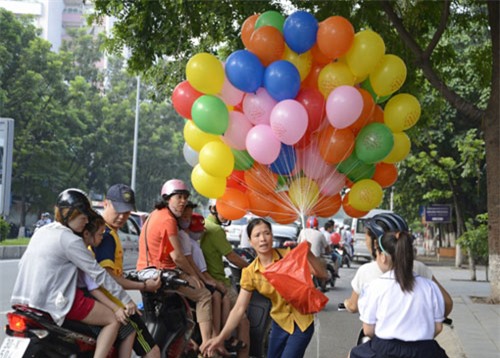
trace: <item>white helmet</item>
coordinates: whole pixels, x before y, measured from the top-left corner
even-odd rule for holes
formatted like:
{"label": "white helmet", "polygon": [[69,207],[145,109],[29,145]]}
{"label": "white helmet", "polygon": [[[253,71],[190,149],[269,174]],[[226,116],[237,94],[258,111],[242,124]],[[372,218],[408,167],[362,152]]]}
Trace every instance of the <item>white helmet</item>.
{"label": "white helmet", "polygon": [[176,194],[183,194],[190,195],[190,193],[186,185],[182,180],[176,179],[172,179],[167,181],[163,184],[161,191],[161,196],[167,199]]}

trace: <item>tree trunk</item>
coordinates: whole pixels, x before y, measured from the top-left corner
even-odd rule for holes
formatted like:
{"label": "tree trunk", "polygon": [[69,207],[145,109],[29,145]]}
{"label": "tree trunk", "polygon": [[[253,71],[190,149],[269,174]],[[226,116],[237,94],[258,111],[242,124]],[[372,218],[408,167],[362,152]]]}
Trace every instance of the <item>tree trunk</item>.
{"label": "tree trunk", "polygon": [[468,259],[469,263],[470,277],[471,281],[477,281],[476,268],[475,260],[470,249],[468,249]]}
{"label": "tree trunk", "polygon": [[488,2],[488,17],[491,30],[493,62],[492,67],[492,79],[491,94],[484,120],[484,128],[486,147],[487,179],[488,197],[488,216],[489,268],[489,273],[491,289],[491,297],[493,301],[500,302],[500,183],[498,179],[500,176],[500,162],[499,158],[500,148],[500,112],[499,108],[500,104],[500,83],[499,79],[500,75],[500,34],[499,15],[500,9],[499,2],[495,1]]}

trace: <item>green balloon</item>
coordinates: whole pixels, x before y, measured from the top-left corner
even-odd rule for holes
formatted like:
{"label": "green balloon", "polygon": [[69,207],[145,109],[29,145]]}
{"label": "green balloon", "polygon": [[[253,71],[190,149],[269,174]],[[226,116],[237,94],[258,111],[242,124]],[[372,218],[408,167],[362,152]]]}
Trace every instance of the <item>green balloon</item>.
{"label": "green balloon", "polygon": [[254,159],[250,156],[246,150],[239,151],[234,149],[231,149],[234,156],[235,161],[234,170],[246,170],[252,167],[254,162]]}
{"label": "green balloon", "polygon": [[341,162],[337,166],[337,171],[341,173],[346,175],[349,180],[353,182],[356,182],[363,179],[368,179],[372,178],[375,172],[375,165],[365,163],[358,158],[354,152],[348,157],[348,158]]}
{"label": "green balloon", "polygon": [[372,123],[362,128],[355,140],[355,152],[357,157],[362,161],[368,164],[376,163],[384,159],[392,150],[394,143],[394,138],[391,130],[385,124],[379,123]]}
{"label": "green balloon", "polygon": [[276,28],[281,32],[283,32],[283,27],[285,19],[279,12],[275,11],[266,11],[259,16],[256,21],[254,29],[257,29],[263,26],[271,26]]}
{"label": "green balloon", "polygon": [[228,127],[229,121],[229,112],[224,102],[218,97],[211,95],[202,95],[192,104],[191,112],[192,120],[194,121],[198,128],[207,133],[218,135],[224,134]]}

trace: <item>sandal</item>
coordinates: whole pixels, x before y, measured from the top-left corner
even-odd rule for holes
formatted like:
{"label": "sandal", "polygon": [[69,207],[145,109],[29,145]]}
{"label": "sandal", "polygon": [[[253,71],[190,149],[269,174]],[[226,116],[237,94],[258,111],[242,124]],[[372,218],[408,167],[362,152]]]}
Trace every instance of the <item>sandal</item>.
{"label": "sandal", "polygon": [[224,342],[225,349],[229,352],[237,352],[242,349],[246,348],[246,346],[247,346],[245,342],[241,341],[234,337],[232,337],[230,338]]}

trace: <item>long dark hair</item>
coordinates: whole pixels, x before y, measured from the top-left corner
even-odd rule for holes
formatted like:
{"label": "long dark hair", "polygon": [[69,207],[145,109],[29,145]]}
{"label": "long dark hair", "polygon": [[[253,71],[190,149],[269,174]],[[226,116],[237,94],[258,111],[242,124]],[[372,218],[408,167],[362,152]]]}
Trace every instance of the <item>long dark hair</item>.
{"label": "long dark hair", "polygon": [[378,239],[378,248],[379,252],[390,255],[392,260],[395,277],[403,292],[412,292],[415,283],[415,279],[413,273],[413,262],[414,258],[413,247],[413,236],[407,232],[400,232],[396,233],[392,232],[388,232]]}
{"label": "long dark hair", "polygon": [[249,240],[251,238],[251,234],[253,230],[254,227],[259,224],[264,223],[269,229],[272,233],[272,225],[267,220],[260,218],[252,218],[248,223],[246,229]]}

